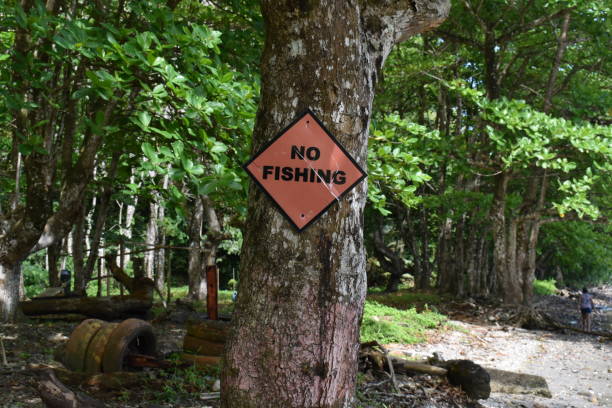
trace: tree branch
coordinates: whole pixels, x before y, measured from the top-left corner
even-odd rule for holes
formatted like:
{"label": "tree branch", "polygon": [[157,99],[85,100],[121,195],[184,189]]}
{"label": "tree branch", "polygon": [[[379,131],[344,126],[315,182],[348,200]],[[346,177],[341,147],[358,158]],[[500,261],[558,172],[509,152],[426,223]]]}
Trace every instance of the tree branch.
{"label": "tree branch", "polygon": [[363,21],[368,22],[375,22],[371,25],[379,32],[371,32],[372,35],[383,37],[390,36],[391,42],[388,46],[391,47],[394,43],[398,43],[406,40],[412,36],[434,28],[441,24],[448,16],[450,9],[450,0],[362,0],[362,9]]}
{"label": "tree branch", "polygon": [[550,14],[531,21],[523,25],[519,26],[515,26],[505,33],[499,36],[496,40],[496,44],[502,44],[511,40],[518,35],[529,31],[544,24],[549,21],[563,16],[568,12],[576,8],[574,6],[572,7],[566,8]]}

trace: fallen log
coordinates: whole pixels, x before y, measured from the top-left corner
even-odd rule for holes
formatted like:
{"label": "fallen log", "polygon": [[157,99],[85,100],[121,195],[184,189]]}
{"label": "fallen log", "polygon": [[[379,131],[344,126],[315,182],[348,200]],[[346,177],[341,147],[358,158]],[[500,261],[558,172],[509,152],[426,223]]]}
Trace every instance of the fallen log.
{"label": "fallen log", "polygon": [[520,373],[512,372],[490,368],[484,368],[489,373],[490,377],[491,392],[511,394],[529,394],[551,398],[552,396],[545,379],[540,376]]}
{"label": "fallen log", "polygon": [[48,369],[39,374],[40,380],[37,386],[37,390],[45,406],[49,408],[104,408],[105,404],[81,392],[74,392],[59,381],[51,369]]}
{"label": "fallen log", "polygon": [[181,353],[181,359],[187,362],[193,363],[196,367],[201,368],[206,368],[212,366],[218,366],[221,361],[221,357],[217,356],[207,356],[185,353]]}
{"label": "fallen log", "polygon": [[123,319],[136,316],[141,317],[145,316],[152,306],[152,298],[144,298],[132,296],[112,296],[95,298],[82,297],[47,299],[36,299],[20,302],[19,305],[24,314],[28,316],[34,316],[54,314],[72,314],[76,313],[90,317],[108,320]]}
{"label": "fallen log", "polygon": [[53,370],[58,379],[64,383],[77,388],[81,388],[94,387],[104,391],[115,391],[117,390],[141,387],[151,380],[141,372],[124,372],[102,373],[95,374],[73,371],[62,368],[55,367]]}
{"label": "fallen log", "polygon": [[438,376],[442,376],[447,375],[447,370],[444,368],[436,366],[412,361],[396,358],[392,358],[393,363],[396,371],[400,373],[412,372],[413,373],[420,373]]}

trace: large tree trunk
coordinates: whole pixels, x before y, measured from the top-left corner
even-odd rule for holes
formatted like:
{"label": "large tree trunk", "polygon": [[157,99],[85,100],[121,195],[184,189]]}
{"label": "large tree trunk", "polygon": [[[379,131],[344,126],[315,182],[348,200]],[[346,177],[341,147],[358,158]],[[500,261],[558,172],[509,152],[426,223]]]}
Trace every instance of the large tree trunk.
{"label": "large tree trunk", "polygon": [[[366,198],[366,183],[361,183],[301,234],[291,227],[265,194],[254,186],[250,189],[248,219],[241,258],[241,278],[232,331],[227,343],[222,376],[221,404],[225,408],[349,407],[353,400],[359,345],[359,325],[366,291],[365,254],[363,239],[363,210]],[[306,108],[311,108],[361,166],[366,164],[369,119],[377,74],[394,43],[441,22],[448,12],[448,2],[343,1],[335,0],[323,3],[303,1],[282,2],[263,0],[262,6],[266,27],[266,39],[262,65],[262,99],[255,126],[253,149],[257,151]]]}

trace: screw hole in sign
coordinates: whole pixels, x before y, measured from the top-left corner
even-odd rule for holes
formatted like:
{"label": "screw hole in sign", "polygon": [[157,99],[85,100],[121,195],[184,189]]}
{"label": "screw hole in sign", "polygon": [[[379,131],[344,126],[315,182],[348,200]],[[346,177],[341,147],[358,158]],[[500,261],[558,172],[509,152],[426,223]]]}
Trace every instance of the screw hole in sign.
{"label": "screw hole in sign", "polygon": [[301,218],[305,218],[305,214],[301,214],[300,216]]}

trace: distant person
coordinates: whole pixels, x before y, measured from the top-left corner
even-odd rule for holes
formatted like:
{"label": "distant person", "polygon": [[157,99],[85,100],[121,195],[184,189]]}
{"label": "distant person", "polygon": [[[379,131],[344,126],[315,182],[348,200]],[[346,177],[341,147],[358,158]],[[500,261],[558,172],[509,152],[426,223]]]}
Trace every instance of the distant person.
{"label": "distant person", "polygon": [[587,331],[591,331],[592,317],[591,315],[594,309],[593,297],[588,291],[586,287],[584,287],[580,296],[579,301],[579,308],[581,312],[581,329]]}

